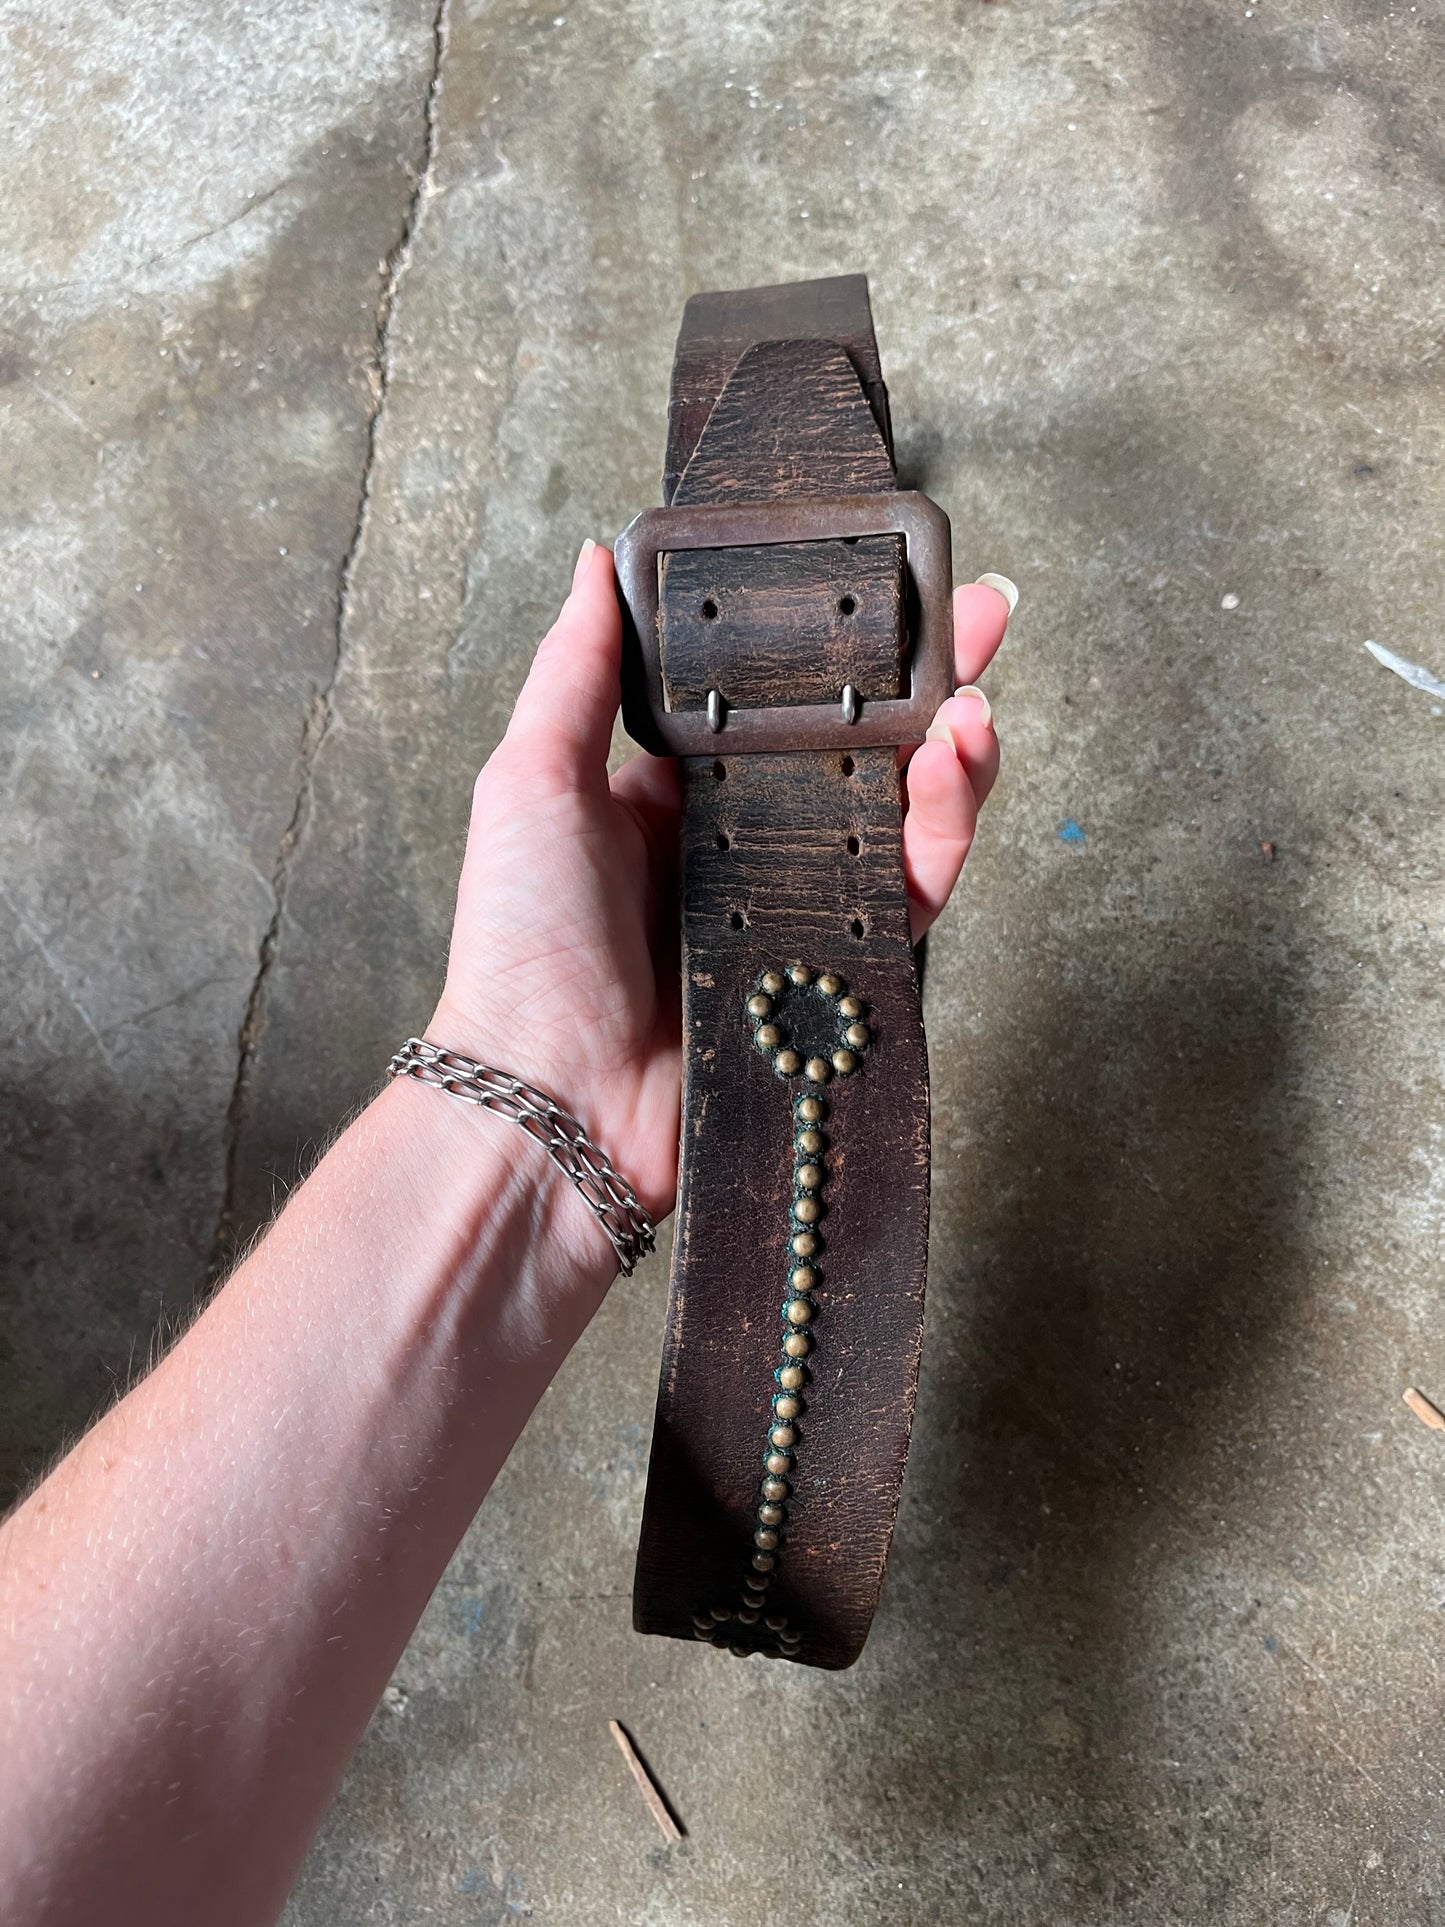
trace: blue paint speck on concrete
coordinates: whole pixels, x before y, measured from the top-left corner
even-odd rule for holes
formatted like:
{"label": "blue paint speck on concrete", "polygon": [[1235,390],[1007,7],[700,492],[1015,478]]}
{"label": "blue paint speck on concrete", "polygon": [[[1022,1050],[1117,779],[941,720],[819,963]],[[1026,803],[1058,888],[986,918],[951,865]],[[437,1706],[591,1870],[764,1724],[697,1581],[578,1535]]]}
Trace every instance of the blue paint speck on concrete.
{"label": "blue paint speck on concrete", "polygon": [[469,1638],[475,1638],[480,1629],[485,1610],[484,1600],[477,1598],[467,1598],[460,1603],[459,1612],[463,1632]]}
{"label": "blue paint speck on concrete", "polygon": [[1086,833],[1079,823],[1072,819],[1067,819],[1057,833],[1060,840],[1070,844],[1083,844],[1087,841]]}

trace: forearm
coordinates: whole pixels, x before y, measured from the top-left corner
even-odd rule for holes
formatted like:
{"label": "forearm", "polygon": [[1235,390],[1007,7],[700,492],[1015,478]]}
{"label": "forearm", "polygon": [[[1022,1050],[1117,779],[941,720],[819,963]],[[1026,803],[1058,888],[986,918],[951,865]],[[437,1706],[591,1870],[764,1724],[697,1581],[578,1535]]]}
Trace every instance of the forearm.
{"label": "forearm", "polygon": [[412,1085],[391,1086],[332,1149],[256,1251],[157,1370],[95,1428],[0,1533],[7,1619],[0,1629],[0,1759],[0,1891],[15,1919],[255,1922],[273,1917],[381,1690],[441,1572],[532,1408],[601,1297],[614,1268],[603,1236],[541,1150],[512,1128]]}

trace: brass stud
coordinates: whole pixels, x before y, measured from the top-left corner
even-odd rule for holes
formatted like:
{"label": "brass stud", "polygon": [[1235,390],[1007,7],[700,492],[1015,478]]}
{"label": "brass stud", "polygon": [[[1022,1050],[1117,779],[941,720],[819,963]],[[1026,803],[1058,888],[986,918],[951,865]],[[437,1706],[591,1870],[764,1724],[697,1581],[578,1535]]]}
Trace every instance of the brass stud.
{"label": "brass stud", "polygon": [[813,1163],[805,1163],[798,1168],[796,1175],[797,1182],[803,1189],[811,1191],[821,1187],[825,1179],[825,1172],[821,1165]]}
{"label": "brass stud", "polygon": [[830,1075],[830,1068],[827,1060],[821,1057],[813,1057],[808,1060],[805,1068],[806,1074],[810,1081],[817,1083],[826,1082]]}
{"label": "brass stud", "polygon": [[710,1633],[713,1629],[713,1621],[709,1615],[695,1615],[693,1621],[694,1628]]}
{"label": "brass stud", "polygon": [[779,1526],[785,1521],[785,1509],[781,1504],[773,1503],[765,1503],[758,1508],[756,1515],[760,1523],[765,1526]]}
{"label": "brass stud", "polygon": [[818,990],[829,996],[837,996],[844,988],[843,981],[835,974],[828,971],[819,975],[816,981],[816,986]]}
{"label": "brass stud", "polygon": [[731,1609],[724,1607],[715,1607],[711,1609],[711,1619],[718,1623],[725,1623],[731,1616]]}
{"label": "brass stud", "polygon": [[744,1577],[744,1584],[750,1595],[756,1595],[755,1599],[750,1597],[750,1603],[756,1604],[760,1602],[770,1583],[770,1574],[754,1574],[750,1572]]}
{"label": "brass stud", "polygon": [[826,1105],[820,1098],[813,1096],[804,1096],[798,1100],[796,1107],[797,1115],[807,1123],[816,1123],[826,1116]]}
{"label": "brass stud", "polygon": [[749,1625],[758,1623],[761,1616],[757,1610],[745,1607],[739,1610],[737,1617],[741,1623]]}
{"label": "brass stud", "polygon": [[774,1553],[759,1551],[753,1554],[751,1563],[754,1569],[760,1572],[771,1572],[777,1563]]}
{"label": "brass stud", "polygon": [[817,1283],[817,1273],[809,1266],[797,1266],[790,1274],[790,1288],[795,1292],[801,1293],[811,1291]]}
{"label": "brass stud", "polygon": [[755,1032],[755,1042],[759,1048],[768,1051],[776,1050],[783,1043],[783,1033],[780,1027],[772,1023],[762,1023]]}
{"label": "brass stud", "polygon": [[792,1466],[791,1454],[784,1452],[770,1452],[764,1459],[765,1469],[772,1473],[781,1475],[791,1470]]}
{"label": "brass stud", "polygon": [[856,996],[845,996],[839,1000],[838,1008],[841,1015],[846,1019],[857,1019],[863,1015],[864,1006]]}
{"label": "brass stud", "polygon": [[770,1443],[780,1450],[787,1450],[796,1443],[797,1435],[796,1428],[789,1424],[779,1423],[772,1427],[769,1434]]}
{"label": "brass stud", "polygon": [[779,995],[785,988],[787,982],[782,973],[774,970],[764,973],[760,980],[761,990],[771,996]]}
{"label": "brass stud", "polygon": [[712,1644],[713,1634],[710,1627],[706,1628],[694,1625],[694,1638]]}
{"label": "brass stud", "polygon": [[787,975],[790,980],[795,986],[802,987],[807,986],[812,980],[812,972],[805,966],[800,963],[795,963],[788,968]]}
{"label": "brass stud", "polygon": [[818,1249],[820,1241],[815,1233],[808,1231],[798,1231],[789,1242],[792,1253],[801,1258],[808,1258],[814,1255]]}
{"label": "brass stud", "polygon": [[782,1342],[782,1348],[790,1358],[799,1359],[806,1357],[812,1348],[812,1341],[804,1331],[794,1330],[787,1333]]}
{"label": "brass stud", "polygon": [[800,1054],[791,1048],[778,1050],[774,1061],[775,1067],[780,1074],[787,1076],[795,1075],[801,1067],[802,1061]]}
{"label": "brass stud", "polygon": [[839,1049],[832,1054],[832,1068],[841,1075],[848,1075],[856,1069],[858,1060],[852,1051],[845,1049]]}
{"label": "brass stud", "polygon": [[788,1420],[798,1416],[802,1408],[802,1401],[792,1394],[781,1394],[774,1397],[772,1404],[774,1413],[780,1419]]}
{"label": "brass stud", "polygon": [[795,1199],[792,1209],[793,1216],[803,1225],[811,1225],[817,1222],[821,1208],[817,1198],[810,1196],[803,1196]]}
{"label": "brass stud", "polygon": [[776,1547],[779,1543],[780,1536],[777,1531],[769,1527],[761,1526],[753,1534],[754,1543],[763,1550],[769,1551]]}
{"label": "brass stud", "polygon": [[755,1019],[762,1020],[770,1017],[773,1012],[773,1003],[770,997],[759,992],[748,999],[746,1007],[748,1014]]}
{"label": "brass stud", "polygon": [[822,1151],[824,1143],[823,1133],[813,1128],[807,1128],[798,1133],[796,1140],[797,1150],[809,1156],[815,1156]]}
{"label": "brass stud", "polygon": [[856,1049],[866,1048],[870,1042],[870,1033],[867,1026],[859,1021],[849,1025],[844,1034],[846,1043]]}
{"label": "brass stud", "polygon": [[815,1308],[806,1298],[794,1298],[787,1301],[784,1306],[784,1315],[790,1325],[797,1327],[805,1326],[811,1322],[814,1316]]}
{"label": "brass stud", "polygon": [[[783,1366],[776,1374],[779,1384],[789,1390],[798,1390],[806,1383],[806,1373],[802,1365],[794,1363]],[[784,1344],[785,1351],[787,1347],[785,1339]]]}
{"label": "brass stud", "polygon": [[767,1630],[777,1633],[783,1632],[788,1623],[786,1616],[778,1615],[770,1615],[765,1618],[763,1622]]}
{"label": "brass stud", "polygon": [[774,1502],[780,1501],[786,1498],[788,1491],[787,1483],[782,1479],[770,1476],[762,1481],[760,1489],[765,1499]]}

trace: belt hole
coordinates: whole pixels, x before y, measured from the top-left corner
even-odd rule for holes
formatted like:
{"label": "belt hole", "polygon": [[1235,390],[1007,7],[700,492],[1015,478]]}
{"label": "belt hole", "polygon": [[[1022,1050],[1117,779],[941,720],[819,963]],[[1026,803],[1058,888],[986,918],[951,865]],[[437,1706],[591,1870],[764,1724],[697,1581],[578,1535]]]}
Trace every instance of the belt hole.
{"label": "belt hole", "polygon": [[837,605],[838,613],[845,617],[851,616],[856,611],[856,601],[851,595],[845,595],[839,599]]}
{"label": "belt hole", "polygon": [[862,918],[854,918],[850,924],[850,930],[853,937],[860,940],[865,936],[866,926]]}
{"label": "belt hole", "polygon": [[716,846],[719,851],[724,852],[729,850],[731,846],[730,838],[726,833],[720,832],[716,834]]}
{"label": "belt hole", "polygon": [[[846,754],[841,760],[841,769],[844,777],[851,777],[854,773],[856,765],[853,758]],[[715,764],[715,773],[721,766]]]}
{"label": "belt hole", "polygon": [[720,760],[713,762],[712,771],[714,779],[720,782],[726,779],[727,774],[726,765]]}
{"label": "belt hole", "polygon": [[719,611],[717,603],[710,597],[702,601],[700,613],[703,619],[709,621],[714,620],[718,617]]}
{"label": "belt hole", "polygon": [[859,538],[856,536],[841,538],[843,545],[851,547],[857,545]]}
{"label": "belt hole", "polygon": [[745,926],[745,917],[740,911],[733,911],[729,919],[730,927],[735,931],[741,931]]}
{"label": "belt hole", "polygon": [[846,847],[849,854],[857,858],[860,854],[860,841],[856,835],[850,835],[846,841]]}

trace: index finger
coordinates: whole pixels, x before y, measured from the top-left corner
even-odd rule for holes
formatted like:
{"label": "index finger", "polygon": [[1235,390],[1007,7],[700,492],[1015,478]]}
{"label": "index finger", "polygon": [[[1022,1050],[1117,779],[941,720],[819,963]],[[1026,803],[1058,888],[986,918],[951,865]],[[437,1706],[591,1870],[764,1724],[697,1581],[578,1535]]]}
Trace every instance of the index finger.
{"label": "index finger", "polygon": [[[974,683],[992,659],[1002,641],[1013,605],[1008,596],[1001,588],[980,581],[955,588],[953,600],[955,651],[955,680],[957,685],[964,686]],[[1017,598],[1017,589],[1013,591],[1014,603]]]}

